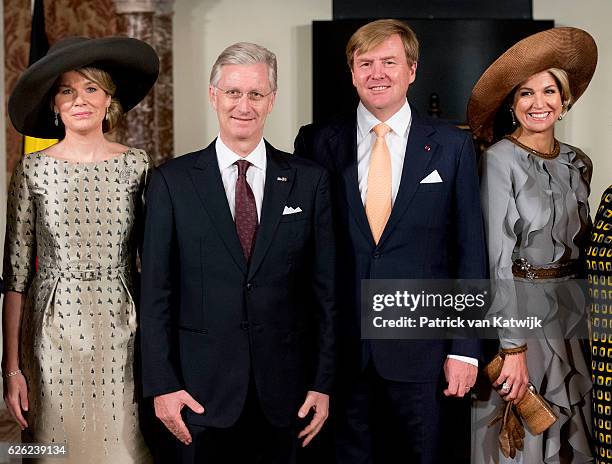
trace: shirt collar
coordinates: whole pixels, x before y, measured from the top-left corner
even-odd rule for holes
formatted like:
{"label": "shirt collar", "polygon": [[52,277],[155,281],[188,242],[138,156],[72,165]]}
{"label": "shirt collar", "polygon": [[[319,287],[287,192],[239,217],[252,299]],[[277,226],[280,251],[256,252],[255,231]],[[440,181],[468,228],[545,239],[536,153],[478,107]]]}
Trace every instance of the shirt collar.
{"label": "shirt collar", "polygon": [[265,171],[266,165],[266,150],[263,137],[254,150],[245,157],[241,157],[235,153],[223,143],[220,136],[217,136],[215,147],[218,162],[220,170],[224,170],[231,166],[237,161],[243,159],[248,161],[257,168]]}
{"label": "shirt collar", "polygon": [[404,136],[409,127],[410,127],[412,115],[410,106],[406,100],[403,106],[390,118],[386,121],[379,121],[360,101],[357,110],[358,142],[362,141],[372,130],[375,126],[383,122],[389,126],[396,135]]}

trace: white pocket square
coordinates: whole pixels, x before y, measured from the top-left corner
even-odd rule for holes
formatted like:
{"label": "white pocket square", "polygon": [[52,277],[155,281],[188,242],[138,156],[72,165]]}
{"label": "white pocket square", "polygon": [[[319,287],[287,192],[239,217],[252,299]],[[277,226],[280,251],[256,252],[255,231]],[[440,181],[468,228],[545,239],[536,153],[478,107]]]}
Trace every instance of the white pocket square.
{"label": "white pocket square", "polygon": [[285,206],[285,207],[282,214],[284,215],[288,215],[297,213],[302,212],[302,209],[300,207],[292,208],[294,207]]}
{"label": "white pocket square", "polygon": [[439,174],[437,170],[434,170],[428,175],[420,181],[421,184],[438,183],[444,182],[443,181]]}

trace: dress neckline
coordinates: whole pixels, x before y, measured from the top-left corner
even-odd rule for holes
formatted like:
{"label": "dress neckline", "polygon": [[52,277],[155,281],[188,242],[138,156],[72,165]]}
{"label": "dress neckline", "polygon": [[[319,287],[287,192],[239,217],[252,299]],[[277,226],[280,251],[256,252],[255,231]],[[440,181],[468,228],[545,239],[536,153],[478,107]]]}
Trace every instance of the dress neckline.
{"label": "dress neckline", "polygon": [[511,135],[506,135],[504,138],[531,154],[543,159],[547,159],[549,160],[557,158],[560,153],[560,144],[557,139],[554,139],[553,149],[551,153],[547,153],[541,152],[530,147],[520,142],[518,139]]}
{"label": "dress neckline", "polygon": [[38,153],[46,158],[48,158],[60,162],[71,165],[77,165],[75,166],[84,165],[93,165],[100,164],[119,159],[125,155],[133,149],[129,148],[119,154],[106,159],[97,161],[81,162],[77,161],[77,162],[69,160],[56,157],[49,155],[43,151],[39,151]]}

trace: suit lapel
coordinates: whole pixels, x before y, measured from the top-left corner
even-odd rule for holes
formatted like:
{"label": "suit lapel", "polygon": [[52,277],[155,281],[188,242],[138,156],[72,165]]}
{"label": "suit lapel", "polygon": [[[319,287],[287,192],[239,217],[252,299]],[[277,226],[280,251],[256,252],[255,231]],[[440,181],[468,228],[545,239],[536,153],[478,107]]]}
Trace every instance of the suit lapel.
{"label": "suit lapel", "polygon": [[356,132],[357,128],[356,121],[356,117],[353,117],[351,122],[343,125],[342,128],[335,138],[330,141],[332,157],[336,163],[337,169],[343,179],[344,193],[351,212],[355,218],[361,232],[368,241],[373,246],[374,242],[360,194],[358,179],[358,165],[357,161]]}
{"label": "suit lapel", "polygon": [[290,167],[290,165],[281,153],[266,142],[266,153],[267,159],[266,176],[260,223],[258,230],[249,268],[248,273],[248,278],[251,279],[260,266],[272,241],[282,215],[289,194],[295,178],[295,169]]}
{"label": "suit lapel", "polygon": [[243,252],[236,230],[235,224],[230,211],[218,164],[213,141],[207,148],[202,151],[196,162],[190,171],[192,181],[203,206],[209,215],[212,224],[218,233],[235,262],[242,272],[246,275],[247,267]]}
{"label": "suit lapel", "polygon": [[413,118],[407,143],[399,189],[389,220],[381,237],[379,245],[383,244],[387,237],[390,235],[407,208],[419,185],[421,180],[424,178],[426,170],[439,145],[430,137],[435,131],[432,126],[423,123],[413,108],[412,110]]}

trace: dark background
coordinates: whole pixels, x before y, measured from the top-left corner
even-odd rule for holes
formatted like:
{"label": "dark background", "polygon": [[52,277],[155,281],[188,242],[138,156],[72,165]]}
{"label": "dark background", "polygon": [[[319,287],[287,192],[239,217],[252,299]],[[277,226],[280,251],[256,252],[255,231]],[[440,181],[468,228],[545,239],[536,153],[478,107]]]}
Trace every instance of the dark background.
{"label": "dark background", "polygon": [[[427,115],[432,92],[438,94],[441,112],[440,117],[458,125],[465,124],[467,103],[473,87],[485,69],[507,49],[519,40],[536,32],[554,27],[554,21],[536,21],[528,19],[404,19],[415,32],[420,42],[420,55],[415,82],[409,87],[409,100],[422,115]],[[361,26],[371,21],[372,19],[313,21],[313,122],[320,123],[339,115],[352,113],[358,105],[358,98],[354,88],[345,55],[345,47],[351,35]]]}
{"label": "dark background", "polygon": [[447,19],[453,18],[462,19],[484,18],[489,19],[532,19],[532,0],[380,0],[376,1],[368,0],[333,0],[333,19],[363,19],[400,18]]}

